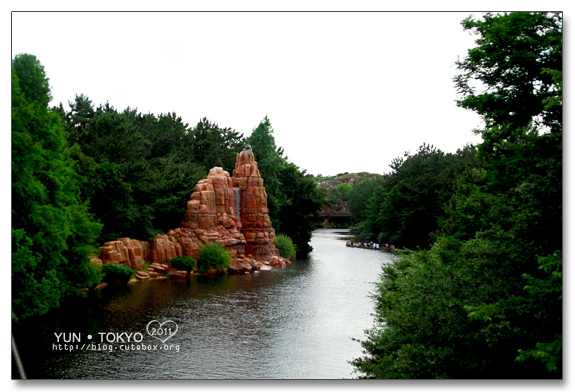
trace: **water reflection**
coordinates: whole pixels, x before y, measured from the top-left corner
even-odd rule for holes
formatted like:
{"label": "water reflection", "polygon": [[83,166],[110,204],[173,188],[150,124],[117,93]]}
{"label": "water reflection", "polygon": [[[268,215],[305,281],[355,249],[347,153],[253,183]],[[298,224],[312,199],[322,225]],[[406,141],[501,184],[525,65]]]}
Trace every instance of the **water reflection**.
{"label": "water reflection", "polygon": [[[91,297],[69,303],[48,317],[18,326],[14,331],[28,376],[32,378],[126,378],[130,379],[255,378],[325,379],[351,377],[352,368],[348,361],[361,354],[361,347],[350,338],[363,338],[363,330],[372,326],[373,304],[367,296],[380,271],[380,265],[394,257],[386,253],[344,247],[349,235],[347,231],[316,230],[312,239],[314,250],[307,260],[296,260],[289,269],[263,271],[246,275],[192,276],[189,282],[184,279],[167,279],[139,282],[126,287],[110,286]],[[102,333],[143,333],[143,343],[153,349],[124,351],[119,348],[122,343],[115,342],[113,351],[74,350],[70,352],[54,350],[55,332],[76,332],[82,335],[81,344],[100,341]],[[152,320],[177,322],[178,332],[164,343],[179,349],[164,349],[163,342],[148,335],[145,328]],[[87,338],[88,333],[94,337],[90,342]]]}

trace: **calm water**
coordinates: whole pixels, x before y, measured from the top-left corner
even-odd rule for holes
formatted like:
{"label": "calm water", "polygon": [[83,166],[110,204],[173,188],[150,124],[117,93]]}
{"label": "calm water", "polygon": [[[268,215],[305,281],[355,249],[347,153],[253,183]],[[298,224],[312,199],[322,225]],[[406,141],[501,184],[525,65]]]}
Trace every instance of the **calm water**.
{"label": "calm water", "polygon": [[[346,248],[344,243],[350,237],[346,230],[319,229],[315,231],[311,243],[314,249],[308,259],[295,261],[290,268],[269,270],[251,274],[213,277],[194,276],[189,283],[182,279],[166,279],[133,283],[126,287],[106,287],[93,297],[63,307],[57,313],[34,322],[12,327],[28,378],[158,379],[233,378],[325,379],[354,377],[353,367],[347,362],[361,355],[361,346],[351,338],[364,339],[364,330],[372,326],[373,301],[368,297],[384,263],[391,261],[394,256],[370,250]],[[147,326],[151,321],[150,328],[172,329],[175,333],[163,343],[148,334]],[[73,332],[80,342],[65,343],[73,338]],[[113,334],[122,334],[123,343]],[[59,347],[55,333],[60,336]],[[129,343],[128,334],[133,334]]]}

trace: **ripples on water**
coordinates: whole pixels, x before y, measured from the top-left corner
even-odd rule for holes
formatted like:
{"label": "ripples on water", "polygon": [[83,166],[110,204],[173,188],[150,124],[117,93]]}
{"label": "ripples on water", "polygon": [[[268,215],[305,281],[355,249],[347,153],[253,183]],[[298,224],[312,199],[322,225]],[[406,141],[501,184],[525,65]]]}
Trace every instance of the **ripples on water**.
{"label": "ripples on water", "polygon": [[[350,338],[364,339],[364,330],[372,326],[373,302],[368,297],[384,263],[391,261],[394,256],[373,250],[345,248],[345,243],[350,237],[347,230],[320,229],[315,231],[311,243],[314,249],[308,259],[295,261],[290,268],[269,270],[251,274],[212,277],[194,276],[189,283],[182,279],[168,279],[137,282],[125,287],[109,286],[100,291],[97,295],[63,307],[54,314],[37,321],[12,328],[29,378],[183,379],[240,378],[324,379],[353,377],[353,367],[347,362],[361,355],[361,345]],[[171,350],[121,351],[116,348],[112,351],[79,351],[65,352],[53,350],[52,344],[57,342],[53,332],[81,332],[84,344],[89,333],[96,337],[91,342],[99,341],[98,332],[141,332],[144,336],[142,343],[163,345],[146,333],[146,326],[152,320],[177,322],[178,332],[164,343],[179,346],[179,351]]]}

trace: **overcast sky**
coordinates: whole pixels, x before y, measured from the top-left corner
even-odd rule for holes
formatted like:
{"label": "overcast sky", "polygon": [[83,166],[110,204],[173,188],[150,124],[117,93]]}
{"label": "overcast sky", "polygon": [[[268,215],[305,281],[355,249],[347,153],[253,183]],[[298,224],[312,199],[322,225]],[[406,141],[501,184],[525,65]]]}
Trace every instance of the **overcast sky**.
{"label": "overcast sky", "polygon": [[457,72],[454,62],[474,45],[474,40],[459,24],[471,12],[309,13],[26,13],[12,13],[12,56],[19,53],[33,53],[45,67],[54,98],[51,105],[66,104],[78,94],[87,95],[96,106],[107,101],[120,111],[129,106],[143,113],[174,112],[193,127],[203,116],[223,127],[230,127],[248,136],[266,115],[271,120],[277,145],[283,147],[289,159],[312,174],[332,175],[343,172],[387,172],[392,159],[408,151],[415,152],[422,143],[431,144],[446,152],[454,152],[466,144],[481,141],[471,130],[481,125],[480,116],[455,106],[456,92],[452,78]]}

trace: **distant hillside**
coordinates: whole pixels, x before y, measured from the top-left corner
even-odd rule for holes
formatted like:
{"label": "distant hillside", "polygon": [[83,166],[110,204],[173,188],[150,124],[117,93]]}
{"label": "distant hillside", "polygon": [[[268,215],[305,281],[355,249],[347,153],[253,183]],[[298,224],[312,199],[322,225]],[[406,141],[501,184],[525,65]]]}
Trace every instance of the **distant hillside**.
{"label": "distant hillside", "polygon": [[377,175],[372,173],[367,172],[351,173],[346,172],[331,176],[322,176],[320,175],[315,177],[317,183],[319,188],[327,189],[328,193],[331,189],[335,188],[344,183],[353,186],[354,184],[361,183],[364,179],[371,178]]}

